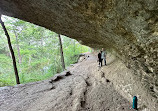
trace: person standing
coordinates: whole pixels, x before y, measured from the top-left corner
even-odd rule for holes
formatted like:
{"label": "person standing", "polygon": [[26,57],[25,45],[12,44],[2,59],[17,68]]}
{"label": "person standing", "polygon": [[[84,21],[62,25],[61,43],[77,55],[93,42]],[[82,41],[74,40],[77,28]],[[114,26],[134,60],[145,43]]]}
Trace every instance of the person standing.
{"label": "person standing", "polygon": [[102,48],[101,57],[101,58],[104,62],[105,66],[106,64],[106,51],[105,53],[104,48]]}
{"label": "person standing", "polygon": [[98,54],[98,56],[99,66],[102,67],[102,61],[101,56],[102,52],[101,50]]}

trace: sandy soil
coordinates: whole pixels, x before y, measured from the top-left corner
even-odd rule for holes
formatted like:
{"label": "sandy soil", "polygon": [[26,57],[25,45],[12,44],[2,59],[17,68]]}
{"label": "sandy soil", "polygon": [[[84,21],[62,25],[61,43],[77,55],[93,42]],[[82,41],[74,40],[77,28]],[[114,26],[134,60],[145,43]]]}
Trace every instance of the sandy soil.
{"label": "sandy soil", "polygon": [[[87,54],[90,56],[85,58],[86,59],[81,58],[79,63],[75,64],[70,67],[65,71],[59,74],[48,80],[41,81],[27,84],[23,84],[10,87],[1,87],[0,90],[0,111],[133,111],[132,106],[132,104],[119,94],[115,89],[113,85],[113,82],[107,79],[106,79],[105,75],[106,71],[106,67],[110,67],[110,65],[106,66],[104,66],[104,73],[98,66],[97,60],[96,56],[95,56],[91,54]],[[70,71],[71,75],[65,76],[65,75],[67,71]]]}

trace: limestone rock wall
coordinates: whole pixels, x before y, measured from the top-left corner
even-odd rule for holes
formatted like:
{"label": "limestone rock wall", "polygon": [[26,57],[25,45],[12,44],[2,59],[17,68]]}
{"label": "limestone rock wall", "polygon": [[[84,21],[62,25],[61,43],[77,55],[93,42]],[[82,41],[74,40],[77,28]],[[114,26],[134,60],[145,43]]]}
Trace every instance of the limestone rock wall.
{"label": "limestone rock wall", "polygon": [[0,0],[0,13],[34,23],[35,24],[42,26],[56,32],[70,37],[79,40],[83,44],[87,45],[94,48],[99,48],[103,47],[108,48],[112,48],[117,54],[124,62],[128,68],[133,69],[138,78],[142,84],[149,92],[153,97],[158,98],[158,0]]}
{"label": "limestone rock wall", "polygon": [[[155,101],[157,101],[150,93],[149,95],[149,91],[145,88],[143,86],[137,75],[135,75],[133,70],[128,69],[122,61],[121,61],[116,57],[111,54],[108,54],[107,58],[108,66],[104,67],[101,69],[101,73],[100,76],[103,73],[106,78],[113,82],[115,89],[124,97],[129,101],[132,103],[133,101],[133,96],[137,96],[138,98],[138,111],[157,111],[158,107],[158,103]],[[99,80],[105,80],[100,77]]]}

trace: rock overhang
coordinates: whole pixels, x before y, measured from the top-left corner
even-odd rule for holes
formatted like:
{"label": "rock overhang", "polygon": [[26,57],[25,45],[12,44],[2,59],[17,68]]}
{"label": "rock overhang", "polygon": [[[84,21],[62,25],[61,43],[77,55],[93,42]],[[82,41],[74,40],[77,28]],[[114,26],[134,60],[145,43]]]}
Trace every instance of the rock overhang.
{"label": "rock overhang", "polygon": [[[87,0],[89,1],[81,0],[26,0],[0,0],[0,13],[6,15],[21,19],[44,27],[57,33],[62,34],[80,41],[84,44],[94,48],[102,48],[100,47],[110,48],[114,49],[120,57],[126,64],[126,66],[133,69],[140,78],[140,81],[142,81],[142,84],[147,85],[147,89],[151,90],[150,87],[158,88],[158,0],[139,0],[135,1],[129,0]],[[154,91],[153,96],[158,97],[158,92]]]}

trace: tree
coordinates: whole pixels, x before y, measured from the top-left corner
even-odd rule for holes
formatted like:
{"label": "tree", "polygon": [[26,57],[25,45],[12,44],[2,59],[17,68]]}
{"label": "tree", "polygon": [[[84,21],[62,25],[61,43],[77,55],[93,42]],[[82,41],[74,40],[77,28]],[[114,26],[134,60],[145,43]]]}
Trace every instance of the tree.
{"label": "tree", "polygon": [[16,38],[17,50],[18,52],[19,64],[21,64],[22,60],[20,52],[20,48],[18,38],[17,32],[16,34],[15,30],[13,30]]}
{"label": "tree", "polygon": [[74,55],[75,53],[75,40],[73,40],[74,42]]}
{"label": "tree", "polygon": [[1,14],[0,16],[0,22],[4,31],[8,41],[8,45],[11,53],[13,64],[15,75],[16,79],[16,83],[19,84],[20,84],[20,82],[17,68],[16,63],[16,61],[13,49],[11,43],[9,35],[5,26],[1,18]]}
{"label": "tree", "polygon": [[63,70],[65,70],[65,65],[63,52],[62,43],[61,39],[60,34],[58,35],[59,39],[60,49],[61,54],[61,58],[62,66]]}
{"label": "tree", "polygon": [[[25,83],[42,80],[46,79],[50,77],[51,77],[57,73],[59,73],[67,66],[74,63],[78,60],[78,56],[77,55],[81,53],[81,45],[77,41],[62,35],[59,42],[59,37],[56,33],[46,29],[24,21],[10,17],[4,16],[2,16],[2,21],[4,18],[5,25],[10,37],[12,48],[13,48],[15,57],[17,62],[16,63],[18,69],[19,75],[20,83]],[[11,52],[9,49],[8,43],[7,39],[3,39],[6,37],[1,26],[0,27],[0,86],[15,85],[14,79],[15,73],[14,69],[12,65],[12,57]],[[82,46],[82,52],[84,52],[88,51],[88,47]],[[61,52],[60,44],[59,46],[61,40],[62,50]],[[62,51],[63,56],[60,56]],[[63,68],[61,66],[66,66]],[[64,65],[63,64],[62,60],[63,62],[64,60]]]}

